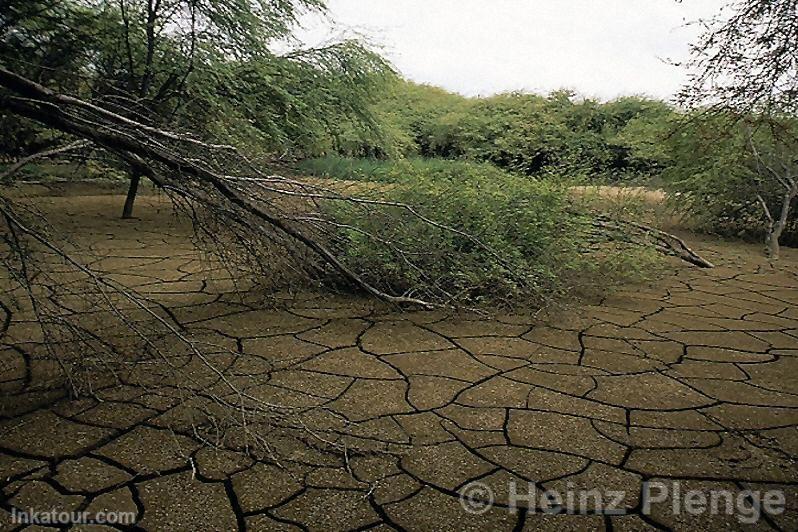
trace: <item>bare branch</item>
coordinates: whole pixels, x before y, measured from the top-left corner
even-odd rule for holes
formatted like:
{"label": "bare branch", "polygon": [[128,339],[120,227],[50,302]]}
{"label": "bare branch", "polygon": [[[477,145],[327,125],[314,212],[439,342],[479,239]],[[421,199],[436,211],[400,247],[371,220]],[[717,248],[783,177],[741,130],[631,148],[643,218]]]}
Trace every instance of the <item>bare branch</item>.
{"label": "bare branch", "polygon": [[36,160],[51,157],[87,147],[91,145],[90,141],[75,141],[63,146],[43,151],[30,155],[21,159],[4,170],[0,175],[0,182],[8,179],[28,164]]}

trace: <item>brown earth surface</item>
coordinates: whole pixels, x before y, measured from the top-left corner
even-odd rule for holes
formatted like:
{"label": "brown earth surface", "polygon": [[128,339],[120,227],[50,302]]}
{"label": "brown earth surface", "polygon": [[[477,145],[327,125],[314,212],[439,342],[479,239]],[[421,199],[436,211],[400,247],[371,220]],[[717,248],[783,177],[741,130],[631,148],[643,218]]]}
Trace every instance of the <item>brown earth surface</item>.
{"label": "brown earth surface", "polygon": [[[492,317],[446,312],[398,312],[362,298],[305,293],[284,295],[285,310],[268,309],[254,294],[235,298],[233,282],[203,268],[182,221],[168,216],[169,203],[156,197],[140,198],[137,221],[117,220],[121,197],[107,195],[66,198],[41,195],[36,202],[59,223],[93,244],[97,268],[162,302],[188,330],[202,331],[210,344],[232,347],[214,356],[218,367],[250,393],[307,414],[307,423],[347,446],[347,453],[303,437],[274,437],[280,459],[202,446],[186,421],[187,406],[173,397],[173,382],[153,377],[147,388],[114,385],[80,400],[57,400],[64,391],[51,383],[52,363],[41,359],[29,326],[14,319],[0,341],[0,390],[3,394],[0,430],[0,529],[14,529],[12,510],[114,510],[135,512],[137,526],[148,530],[327,529],[501,530],[798,529],[798,252],[789,248],[776,268],[762,258],[761,247],[690,237],[690,243],[719,267],[705,271],[673,262],[660,280],[615,293],[599,302],[543,314],[505,314]],[[746,525],[735,516],[674,514],[670,499],[643,511],[642,495],[645,481],[680,483],[682,490],[783,491],[787,511]],[[595,502],[565,504],[572,515],[546,515],[539,499],[512,509],[512,489],[526,496],[531,482],[538,491],[623,491],[622,515],[598,515]],[[221,380],[187,355],[181,361],[210,391]],[[467,492],[476,509],[490,491],[495,505],[478,514],[465,512],[459,496]],[[81,530],[111,530],[94,524]]]}

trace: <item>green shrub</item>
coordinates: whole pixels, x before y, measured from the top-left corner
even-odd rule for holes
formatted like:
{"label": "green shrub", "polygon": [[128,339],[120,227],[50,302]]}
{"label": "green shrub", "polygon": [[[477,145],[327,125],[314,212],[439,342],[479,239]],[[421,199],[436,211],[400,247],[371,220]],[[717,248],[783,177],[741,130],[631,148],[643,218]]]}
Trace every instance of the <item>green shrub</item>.
{"label": "green shrub", "polygon": [[[474,303],[486,301],[537,305],[597,286],[608,287],[611,283],[608,274],[613,273],[616,280],[624,280],[645,261],[638,253],[614,253],[607,247],[599,253],[589,253],[591,218],[586,209],[577,207],[564,184],[512,175],[490,165],[436,160],[410,160],[396,162],[325,160],[307,161],[302,168],[314,170],[317,175],[342,179],[388,183],[393,186],[359,187],[362,197],[412,205],[418,216],[403,208],[385,205],[366,209],[356,204],[338,203],[330,214],[344,227],[337,233],[337,243],[344,262],[374,285],[386,291],[430,299]],[[446,227],[429,224],[426,218]]]}

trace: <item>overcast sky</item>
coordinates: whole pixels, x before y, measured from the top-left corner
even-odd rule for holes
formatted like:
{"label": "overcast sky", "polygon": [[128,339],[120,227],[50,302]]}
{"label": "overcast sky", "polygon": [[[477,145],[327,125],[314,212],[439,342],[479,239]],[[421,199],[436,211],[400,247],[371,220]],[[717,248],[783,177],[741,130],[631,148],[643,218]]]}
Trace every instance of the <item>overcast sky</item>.
{"label": "overcast sky", "polygon": [[406,78],[469,95],[485,95],[514,90],[521,90],[545,93],[558,88],[570,88],[585,96],[609,99],[620,95],[637,94],[668,98],[676,92],[684,79],[684,71],[665,62],[686,58],[688,43],[696,37],[698,29],[687,22],[714,15],[727,0],[613,0],[328,0],[330,16],[339,24],[334,30],[318,17],[304,18],[301,39],[309,44],[317,44],[348,31],[357,31],[382,50]]}

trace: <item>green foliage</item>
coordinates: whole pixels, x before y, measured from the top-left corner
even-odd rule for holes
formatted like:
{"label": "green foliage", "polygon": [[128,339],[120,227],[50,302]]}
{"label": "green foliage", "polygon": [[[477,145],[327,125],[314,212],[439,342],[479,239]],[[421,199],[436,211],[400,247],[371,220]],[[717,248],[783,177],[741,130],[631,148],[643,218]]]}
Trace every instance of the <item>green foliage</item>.
{"label": "green foliage", "polygon": [[[79,3],[59,0],[3,0],[0,12],[0,63],[12,67],[22,75],[58,90],[76,93],[86,90],[82,75],[91,50],[91,44],[102,32],[102,15]],[[0,155],[19,157],[38,151],[52,143],[53,135],[34,123],[9,113],[0,112]]]}
{"label": "green foliage", "polygon": [[[303,163],[303,170],[322,177],[362,181],[357,190],[360,196],[412,205],[416,212],[456,231],[432,225],[400,208],[392,207],[364,210],[352,204],[340,204],[333,214],[344,227],[338,234],[347,266],[364,273],[368,281],[385,290],[419,296],[449,294],[456,302],[472,304],[483,302],[513,302],[517,304],[539,304],[571,295],[594,292],[595,287],[609,288],[614,280],[624,280],[650,263],[640,253],[588,253],[591,214],[572,200],[566,187],[559,183],[510,174],[489,164],[439,160],[410,159],[396,162],[327,158]],[[375,245],[375,241],[391,243],[394,247]]]}
{"label": "green foliage", "polygon": [[459,182],[494,181],[498,183],[515,177],[491,164],[437,159],[412,158],[389,162],[371,158],[352,159],[334,156],[305,160],[298,163],[298,169],[305,174],[314,176],[346,180],[385,183],[395,183],[414,182],[419,179],[454,183]]}
{"label": "green foliage", "polygon": [[[252,153],[294,157],[318,155],[336,151],[358,154],[378,153],[370,147],[385,144],[371,105],[378,88],[394,75],[388,63],[357,41],[338,42],[318,49],[304,49],[278,55],[270,50],[271,43],[289,38],[300,12],[323,9],[322,0],[206,0],[199,2],[192,0],[9,0],[9,9],[0,15],[0,59],[15,70],[54,89],[102,102],[115,110],[175,129],[189,130],[196,136],[233,142]],[[0,146],[4,154],[15,155],[37,151],[40,129],[26,123],[11,122],[0,116],[1,125],[9,132]]]}
{"label": "green foliage", "polygon": [[[381,125],[384,139],[394,146],[383,144],[359,152],[385,157],[423,156],[489,162],[510,171],[528,175],[584,175],[595,179],[614,180],[655,176],[668,161],[667,155],[658,150],[675,113],[669,106],[661,102],[630,97],[603,104],[592,100],[580,100],[567,91],[556,92],[546,97],[532,94],[512,93],[483,98],[467,98],[433,87],[398,80],[385,89],[377,102],[375,111]],[[343,155],[358,155],[343,151]]]}
{"label": "green foliage", "polygon": [[92,50],[92,43],[101,35],[107,22],[101,11],[92,9],[86,2],[55,0],[4,0],[0,12],[0,60],[5,64],[14,65],[15,70],[35,80],[63,90],[75,91],[81,87],[81,73]]}
{"label": "green foliage", "polygon": [[269,57],[233,62],[224,58],[211,58],[209,67],[195,74],[194,81],[188,90],[188,101],[181,113],[195,131],[199,125],[215,138],[244,147],[249,151],[302,157],[318,155],[334,151],[354,151],[350,145],[379,137],[380,133],[368,104],[377,88],[393,75],[387,64],[377,55],[355,42],[347,41],[323,49],[287,57]]}
{"label": "green foliage", "polygon": [[666,142],[674,131],[679,115],[665,103],[652,100],[642,100],[635,98],[623,98],[605,105],[606,112],[611,117],[605,127],[611,147],[626,168],[649,174],[658,174],[672,163],[672,155]]}
{"label": "green foliage", "polygon": [[[779,213],[783,187],[763,168],[759,167],[752,151],[752,144],[763,158],[780,159],[771,164],[791,164],[798,147],[798,121],[787,119],[765,125],[753,124],[739,117],[719,114],[686,116],[674,134],[668,138],[667,147],[671,154],[672,163],[664,174],[665,182],[681,208],[685,210],[697,229],[726,235],[761,239],[766,232],[766,217],[756,195],[761,195],[773,213]],[[798,217],[793,211],[790,224],[783,240],[787,243],[798,243]]]}
{"label": "green foliage", "polygon": [[377,99],[376,112],[385,128],[389,130],[391,136],[397,144],[395,150],[399,155],[444,156],[454,155],[447,152],[445,133],[440,126],[451,120],[450,114],[455,114],[468,104],[466,99],[435,87],[399,80],[386,86]]}

